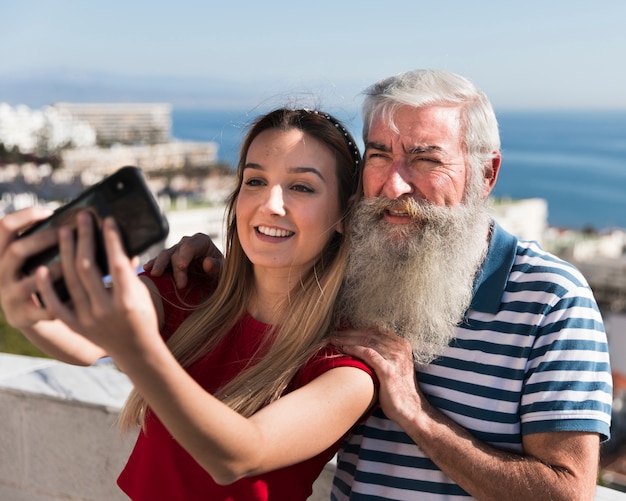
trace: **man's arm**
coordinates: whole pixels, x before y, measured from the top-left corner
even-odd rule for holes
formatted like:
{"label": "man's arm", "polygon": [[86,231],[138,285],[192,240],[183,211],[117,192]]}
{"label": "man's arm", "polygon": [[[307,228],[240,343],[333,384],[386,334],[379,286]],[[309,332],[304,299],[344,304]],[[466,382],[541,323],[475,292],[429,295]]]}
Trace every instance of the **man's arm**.
{"label": "man's arm", "polygon": [[437,466],[461,487],[477,499],[498,501],[527,499],[540,500],[591,500],[594,496],[599,456],[599,437],[596,433],[562,432],[539,433],[523,437],[524,454],[500,450],[481,441],[429,403],[417,386],[410,345],[407,341],[391,333],[355,331],[337,333],[334,343],[347,353],[361,358],[375,370],[381,384],[379,398],[381,406],[386,416],[396,422]]}

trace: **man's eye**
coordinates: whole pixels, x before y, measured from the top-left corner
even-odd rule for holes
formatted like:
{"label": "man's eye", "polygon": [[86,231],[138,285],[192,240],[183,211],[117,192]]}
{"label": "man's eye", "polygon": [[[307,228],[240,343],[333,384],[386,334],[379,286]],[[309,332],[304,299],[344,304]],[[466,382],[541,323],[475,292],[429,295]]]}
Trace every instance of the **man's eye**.
{"label": "man's eye", "polygon": [[430,157],[416,157],[414,161],[417,162],[422,162],[431,164],[435,164],[437,165],[441,163],[438,159]]}
{"label": "man's eye", "polygon": [[386,155],[382,153],[371,153],[366,156],[366,161],[380,162],[386,159]]}

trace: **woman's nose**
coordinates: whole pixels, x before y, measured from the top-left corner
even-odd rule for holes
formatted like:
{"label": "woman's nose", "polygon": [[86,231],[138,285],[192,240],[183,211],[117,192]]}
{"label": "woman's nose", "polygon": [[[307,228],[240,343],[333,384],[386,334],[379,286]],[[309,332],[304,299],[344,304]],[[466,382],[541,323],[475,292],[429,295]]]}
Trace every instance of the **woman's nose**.
{"label": "woman's nose", "polygon": [[281,186],[274,186],[270,188],[267,197],[263,204],[262,208],[266,213],[274,215],[285,215],[285,204],[283,195],[283,191]]}

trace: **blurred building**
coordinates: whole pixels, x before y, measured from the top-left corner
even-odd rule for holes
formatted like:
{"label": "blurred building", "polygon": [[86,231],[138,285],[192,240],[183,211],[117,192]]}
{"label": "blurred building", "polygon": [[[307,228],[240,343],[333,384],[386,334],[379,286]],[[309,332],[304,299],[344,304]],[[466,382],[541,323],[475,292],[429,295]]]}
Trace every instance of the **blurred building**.
{"label": "blurred building", "polygon": [[111,173],[122,165],[135,165],[147,173],[153,171],[168,169],[179,169],[210,166],[217,163],[218,155],[218,145],[213,142],[201,142],[177,141],[157,144],[144,144],[130,145],[116,144],[108,148],[101,148],[95,147],[75,149],[66,149],[61,152],[61,162],[64,171],[74,174],[90,171],[101,176]]}
{"label": "blurred building", "polygon": [[192,176],[192,170],[211,168],[218,163],[218,144],[214,142],[175,141],[171,139],[172,120],[172,105],[164,103],[69,103],[63,102],[36,111],[24,106],[12,107],[5,103],[0,103],[0,154],[4,153],[4,158],[0,160],[5,168],[14,164],[19,167],[18,172],[12,179],[2,179],[2,187],[18,193],[29,191],[39,194],[43,179],[25,179],[24,173],[28,170],[36,174],[33,170],[26,167],[26,163],[50,164],[55,172],[62,171],[64,177],[90,176],[86,183],[92,183],[124,165],[134,165],[147,172],[180,170]]}
{"label": "blurred building", "polygon": [[76,118],[67,111],[48,106],[40,110],[33,110],[23,105],[12,107],[5,103],[0,103],[0,141],[6,149],[18,148],[22,153],[45,153],[68,147],[75,148],[88,147],[96,144],[96,132],[89,124]]}
{"label": "blurred building", "polygon": [[543,244],[546,231],[548,227],[548,209],[547,200],[538,198],[520,199],[504,199],[490,198],[490,205],[491,211],[494,217],[505,230],[521,239],[533,241]]}
{"label": "blurred building", "polygon": [[97,143],[102,146],[107,146],[118,143],[123,144],[158,144],[170,141],[172,124],[171,115],[172,108],[170,104],[164,103],[56,103],[53,107],[60,112],[68,114],[80,121],[88,123],[95,130]]}

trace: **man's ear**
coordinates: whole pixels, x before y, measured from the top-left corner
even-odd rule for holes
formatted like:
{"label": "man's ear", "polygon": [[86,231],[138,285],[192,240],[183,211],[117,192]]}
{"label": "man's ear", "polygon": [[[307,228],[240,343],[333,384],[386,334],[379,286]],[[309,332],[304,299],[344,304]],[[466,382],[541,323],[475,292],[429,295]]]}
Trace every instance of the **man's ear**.
{"label": "man's ear", "polygon": [[495,150],[493,154],[490,165],[485,167],[484,176],[484,184],[483,199],[487,198],[493,189],[496,183],[501,163],[501,154],[499,150]]}

